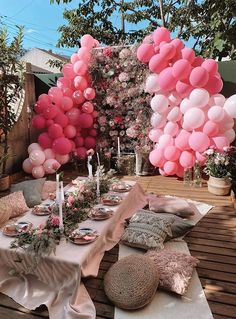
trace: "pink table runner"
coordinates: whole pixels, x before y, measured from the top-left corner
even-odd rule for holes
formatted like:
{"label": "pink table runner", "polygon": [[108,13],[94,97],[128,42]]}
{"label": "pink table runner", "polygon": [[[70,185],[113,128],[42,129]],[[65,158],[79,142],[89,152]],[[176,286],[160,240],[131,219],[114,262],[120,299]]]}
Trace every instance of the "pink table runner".
{"label": "pink table runner", "polygon": [[[124,198],[122,202],[115,210],[114,216],[110,219],[102,221],[97,221],[87,220],[80,225],[84,227],[91,227],[97,229],[100,234],[99,238],[95,242],[88,245],[78,246],[64,240],[60,244],[57,248],[56,254],[40,259],[36,264],[34,259],[23,251],[18,249],[17,251],[9,248],[12,239],[0,233],[0,291],[11,297],[17,302],[29,309],[34,309],[43,303],[48,307],[50,319],[93,319],[96,317],[95,308],[85,288],[81,282],[81,276],[96,276],[98,272],[100,263],[105,251],[109,250],[116,245],[120,238],[123,231],[125,219],[132,216],[136,210],[144,207],[147,203],[147,199],[141,187],[136,183],[132,189]],[[30,221],[36,226],[40,224],[46,217],[34,216],[30,211],[24,216],[18,220]],[[12,269],[16,270],[18,274],[12,274]]]}

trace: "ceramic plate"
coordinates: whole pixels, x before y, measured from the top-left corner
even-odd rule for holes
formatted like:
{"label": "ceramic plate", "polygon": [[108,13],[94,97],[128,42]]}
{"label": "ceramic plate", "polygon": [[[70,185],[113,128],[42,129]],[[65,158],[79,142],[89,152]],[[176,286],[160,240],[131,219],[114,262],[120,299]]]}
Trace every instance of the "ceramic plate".
{"label": "ceramic plate", "polygon": [[79,245],[89,244],[90,243],[95,241],[99,235],[97,231],[91,228],[79,228],[75,230],[74,230],[69,237],[69,240],[73,243]]}
{"label": "ceramic plate", "polygon": [[109,206],[114,206],[120,204],[122,200],[122,197],[118,195],[108,194],[104,196],[101,201],[102,201],[103,204]]}
{"label": "ceramic plate", "polygon": [[30,222],[24,221],[16,223],[12,224],[11,224],[4,226],[3,230],[3,234],[7,236],[14,237],[19,235],[20,233],[25,231],[32,227],[34,225]]}
{"label": "ceramic plate", "polygon": [[115,192],[121,192],[119,193],[128,192],[131,190],[132,186],[130,184],[122,182],[118,183],[116,183],[112,185],[111,190]]}
{"label": "ceramic plate", "polygon": [[103,207],[96,207],[94,208],[90,211],[88,215],[90,219],[95,220],[104,220],[110,218],[113,214],[113,210]]}
{"label": "ceramic plate", "polygon": [[42,204],[40,205],[36,205],[32,210],[32,212],[34,215],[43,216],[51,214],[51,205],[53,204]]}

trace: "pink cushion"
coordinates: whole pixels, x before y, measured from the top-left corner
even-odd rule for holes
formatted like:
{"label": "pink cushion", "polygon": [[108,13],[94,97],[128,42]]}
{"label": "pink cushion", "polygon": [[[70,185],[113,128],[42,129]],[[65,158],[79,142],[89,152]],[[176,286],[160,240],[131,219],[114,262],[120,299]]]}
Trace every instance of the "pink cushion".
{"label": "pink cushion", "polygon": [[42,200],[44,200],[48,199],[50,194],[56,192],[56,182],[54,181],[45,181],[45,183],[44,183],[41,196]]}
{"label": "pink cushion", "polygon": [[151,258],[155,263],[157,267],[160,277],[159,287],[166,290],[174,292],[180,295],[184,295],[187,291],[193,272],[194,268],[196,267],[199,262],[196,258],[186,254],[173,251],[169,251],[164,250],[160,251],[153,251],[149,250],[145,255]]}
{"label": "pink cushion", "polygon": [[23,214],[30,209],[29,208],[27,205],[22,191],[18,191],[10,194],[4,197],[0,198],[0,202],[3,203],[10,209],[11,213],[11,218],[16,217]]}

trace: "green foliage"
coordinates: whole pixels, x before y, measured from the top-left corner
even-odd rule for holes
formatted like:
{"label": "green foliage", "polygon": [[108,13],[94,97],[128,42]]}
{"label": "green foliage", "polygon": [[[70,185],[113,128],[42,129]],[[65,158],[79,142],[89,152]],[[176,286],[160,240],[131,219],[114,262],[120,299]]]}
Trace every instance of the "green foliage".
{"label": "green foliage", "polygon": [[2,149],[0,149],[0,153],[4,160],[2,164],[2,171],[1,173],[5,174],[5,169],[6,161],[8,158],[8,134],[14,125],[16,121],[16,116],[12,106],[16,101],[19,96],[21,89],[23,85],[23,67],[19,60],[19,58],[23,52],[22,44],[23,38],[23,27],[18,27],[18,32],[11,42],[9,42],[7,29],[4,28],[0,29],[0,97],[0,145]]}
{"label": "green foliage", "polygon": [[[97,0],[93,1],[81,0],[77,9],[65,10],[64,17],[68,24],[58,28],[61,33],[58,46],[79,47],[79,40],[83,34],[89,33],[99,41],[107,45],[123,43],[132,43],[142,40],[144,36],[152,31],[158,26],[162,25],[160,11],[160,4],[163,3],[163,18],[166,27],[173,31],[181,38],[185,40],[194,39],[194,47],[199,53],[205,57],[219,58],[220,61],[224,56],[229,56],[235,60],[236,32],[236,4],[235,0],[165,0],[161,1],[143,0],[126,1],[122,0],[107,0],[103,1]],[[70,3],[72,0],[50,0],[50,3]],[[134,24],[134,28],[128,31],[126,22]]]}

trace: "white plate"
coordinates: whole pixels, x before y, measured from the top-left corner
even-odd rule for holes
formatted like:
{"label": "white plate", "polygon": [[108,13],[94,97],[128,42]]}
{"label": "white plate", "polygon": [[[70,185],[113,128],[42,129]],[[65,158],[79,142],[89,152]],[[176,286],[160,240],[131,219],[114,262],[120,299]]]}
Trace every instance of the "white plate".
{"label": "white plate", "polygon": [[[95,241],[98,237],[99,235],[97,231],[93,229],[89,228],[81,228],[74,230],[69,237],[69,240],[73,243],[78,245],[82,245],[91,243]],[[93,237],[89,240],[90,239],[85,239],[86,236],[90,236]]]}

